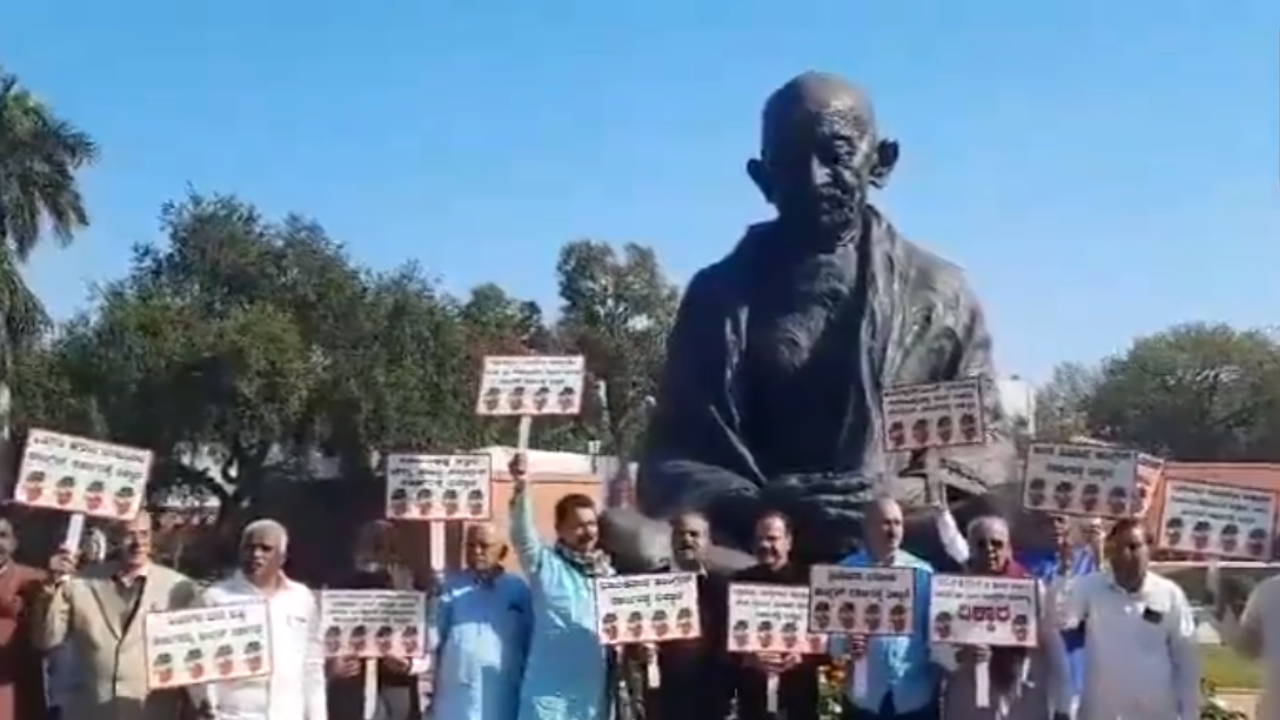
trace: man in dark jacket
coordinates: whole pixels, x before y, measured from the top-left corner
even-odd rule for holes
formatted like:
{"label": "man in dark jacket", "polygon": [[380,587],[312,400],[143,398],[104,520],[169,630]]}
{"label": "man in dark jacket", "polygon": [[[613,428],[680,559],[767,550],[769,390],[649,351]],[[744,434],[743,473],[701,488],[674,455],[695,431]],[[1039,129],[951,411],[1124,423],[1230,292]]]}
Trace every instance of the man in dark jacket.
{"label": "man in dark jacket", "polygon": [[[735,675],[734,689],[737,699],[737,720],[804,720],[817,717],[818,701],[817,672],[819,661],[815,658],[794,654],[776,653],[740,656]],[[779,513],[767,513],[760,518],[755,527],[756,553],[758,564],[733,575],[733,581],[798,586],[808,586],[807,569],[791,562],[792,531],[789,520]],[[776,676],[776,712],[770,713],[768,697],[771,675]]]}
{"label": "man in dark jacket", "polygon": [[[336,589],[353,590],[415,590],[412,572],[397,560],[393,545],[392,526],[388,521],[380,520],[363,527],[356,546],[354,568],[334,585]],[[379,695],[373,720],[417,720],[420,716],[417,683],[417,677],[411,674],[410,659],[385,658],[379,661]],[[361,660],[337,658],[330,661],[329,674],[331,680],[328,694],[330,720],[364,720],[364,687]]]}
{"label": "man in dark jacket", "polygon": [[669,572],[698,572],[698,591],[701,634],[697,639],[666,642],[657,646],[661,682],[659,688],[649,691],[646,701],[646,720],[721,720],[728,715],[732,686],[724,627],[727,608],[727,578],[708,573],[705,562],[707,550],[710,546],[709,525],[705,517],[697,513],[685,513],[673,519],[671,543],[674,557]]}

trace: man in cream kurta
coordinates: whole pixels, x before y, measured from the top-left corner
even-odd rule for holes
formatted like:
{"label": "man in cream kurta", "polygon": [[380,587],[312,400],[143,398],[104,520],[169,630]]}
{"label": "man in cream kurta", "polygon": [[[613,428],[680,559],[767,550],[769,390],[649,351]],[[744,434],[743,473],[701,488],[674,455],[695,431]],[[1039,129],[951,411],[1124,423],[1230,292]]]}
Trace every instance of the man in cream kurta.
{"label": "man in cream kurta", "polygon": [[241,568],[233,576],[210,587],[200,598],[201,606],[216,606],[263,602],[267,604],[271,630],[271,674],[265,677],[219,682],[190,688],[192,699],[204,720],[327,720],[326,693],[323,650],[317,628],[319,620],[316,596],[309,588],[286,577],[282,571],[288,540],[284,527],[272,520],[259,520],[246,527],[241,538]]}
{"label": "man in cream kurta", "polygon": [[61,551],[50,561],[50,578],[43,588],[34,617],[34,642],[45,653],[62,645],[76,668],[75,681],[63,700],[62,716],[70,720],[173,720],[181,713],[182,697],[180,691],[149,692],[142,619],[146,613],[189,607],[196,594],[196,587],[187,577],[171,569],[150,563],[151,518],[143,512],[124,530],[120,550],[120,559],[93,566],[73,576],[75,561],[72,553]]}

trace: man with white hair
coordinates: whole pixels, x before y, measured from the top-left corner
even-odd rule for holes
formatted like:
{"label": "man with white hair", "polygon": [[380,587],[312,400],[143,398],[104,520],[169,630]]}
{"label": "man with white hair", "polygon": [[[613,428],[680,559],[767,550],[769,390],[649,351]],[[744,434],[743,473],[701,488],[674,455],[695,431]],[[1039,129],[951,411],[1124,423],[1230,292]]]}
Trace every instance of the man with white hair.
{"label": "man with white hair", "polygon": [[260,518],[244,528],[240,544],[240,569],[230,577],[208,588],[200,599],[203,606],[234,605],[257,601],[266,602],[270,618],[272,673],[266,677],[218,682],[191,688],[192,699],[205,720],[327,720],[326,693],[323,652],[317,629],[319,620],[316,597],[308,587],[285,576],[283,569],[288,543],[287,531],[278,521]]}

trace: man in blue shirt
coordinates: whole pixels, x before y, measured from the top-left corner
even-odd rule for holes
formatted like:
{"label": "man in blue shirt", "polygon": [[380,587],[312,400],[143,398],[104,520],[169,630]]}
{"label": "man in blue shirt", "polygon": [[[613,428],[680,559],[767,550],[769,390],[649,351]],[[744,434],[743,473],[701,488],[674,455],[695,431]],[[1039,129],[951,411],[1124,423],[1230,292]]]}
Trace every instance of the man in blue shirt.
{"label": "man in blue shirt", "polygon": [[848,720],[936,720],[938,716],[937,699],[938,673],[931,660],[928,625],[930,578],[933,572],[932,565],[900,548],[903,535],[903,512],[898,503],[890,498],[879,498],[871,503],[865,514],[863,550],[843,560],[840,565],[851,567],[892,567],[915,569],[915,601],[912,634],[899,636],[852,636],[832,639],[832,656],[846,656],[854,663],[867,663],[867,688],[863,696],[855,696],[851,671],[845,716]]}

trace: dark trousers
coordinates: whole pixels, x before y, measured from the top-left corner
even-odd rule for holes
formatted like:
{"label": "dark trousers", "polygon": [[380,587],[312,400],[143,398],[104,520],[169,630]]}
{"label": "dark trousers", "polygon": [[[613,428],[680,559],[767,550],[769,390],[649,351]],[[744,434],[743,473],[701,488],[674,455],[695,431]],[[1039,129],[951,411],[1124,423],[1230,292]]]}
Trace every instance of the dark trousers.
{"label": "dark trousers", "polygon": [[936,700],[930,703],[923,708],[909,712],[899,713],[894,705],[892,693],[886,695],[878,711],[874,712],[855,707],[846,698],[842,714],[842,720],[940,720],[939,708]]}
{"label": "dark trousers", "polygon": [[[380,688],[373,720],[418,720],[419,716],[416,687],[392,686]],[[352,683],[332,683],[328,693],[329,716],[330,720],[363,720],[363,685]]]}

